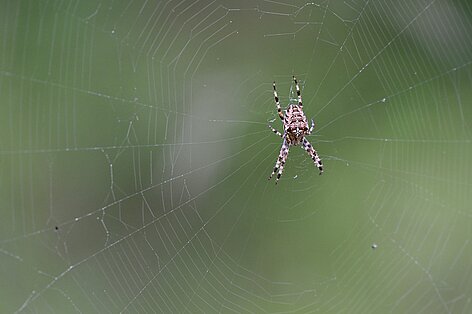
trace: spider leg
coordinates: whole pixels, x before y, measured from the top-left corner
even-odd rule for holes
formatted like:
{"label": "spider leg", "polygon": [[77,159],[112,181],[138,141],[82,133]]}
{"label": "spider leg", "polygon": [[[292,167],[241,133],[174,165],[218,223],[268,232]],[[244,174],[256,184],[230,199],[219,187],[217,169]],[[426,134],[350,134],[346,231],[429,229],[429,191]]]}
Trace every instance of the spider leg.
{"label": "spider leg", "polygon": [[276,105],[278,113],[279,116],[282,121],[284,120],[284,116],[281,109],[279,100],[276,89],[275,80],[273,83],[273,90],[274,98]]}
{"label": "spider leg", "polygon": [[295,81],[297,95],[299,106],[303,106],[302,103],[302,99],[301,95],[300,90],[297,79],[296,79],[294,75],[293,77],[294,83]]}
{"label": "spider leg", "polygon": [[311,119],[311,126],[308,132],[308,134],[311,134],[315,126],[314,121],[315,120]]}
{"label": "spider leg", "polygon": [[302,144],[303,148],[307,151],[310,156],[319,170],[320,172],[320,176],[323,172],[323,167],[322,162],[318,155],[316,151],[306,138],[304,138]]}
{"label": "spider leg", "polygon": [[269,181],[276,172],[277,172],[276,183],[276,185],[279,179],[282,174],[285,163],[288,155],[289,149],[289,147],[285,139],[284,139],[280,152],[273,171],[268,179]]}
{"label": "spider leg", "polygon": [[283,136],[280,132],[275,129],[269,124],[268,125],[268,126],[272,131],[273,132],[279,136],[283,138]]}

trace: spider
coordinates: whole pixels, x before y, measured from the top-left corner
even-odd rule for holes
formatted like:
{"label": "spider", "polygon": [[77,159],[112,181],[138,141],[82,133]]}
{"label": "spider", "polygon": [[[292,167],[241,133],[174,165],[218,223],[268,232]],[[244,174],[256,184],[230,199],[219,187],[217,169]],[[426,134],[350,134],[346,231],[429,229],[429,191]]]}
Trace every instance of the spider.
{"label": "spider", "polygon": [[299,86],[296,78],[293,75],[293,80],[295,84],[298,101],[298,104],[289,104],[283,114],[277,94],[275,82],[273,84],[273,91],[275,103],[277,108],[278,114],[283,123],[284,129],[283,135],[269,124],[269,128],[276,134],[281,137],[282,137],[283,141],[281,149],[273,171],[268,179],[270,180],[275,173],[278,172],[276,178],[276,185],[281,176],[287,158],[290,146],[295,146],[301,144],[303,148],[307,151],[310,156],[319,170],[320,176],[323,172],[323,167],[322,162],[316,151],[306,138],[305,136],[311,134],[315,126],[313,119],[311,121],[311,126],[308,130],[308,124],[307,119],[303,111],[302,99]]}

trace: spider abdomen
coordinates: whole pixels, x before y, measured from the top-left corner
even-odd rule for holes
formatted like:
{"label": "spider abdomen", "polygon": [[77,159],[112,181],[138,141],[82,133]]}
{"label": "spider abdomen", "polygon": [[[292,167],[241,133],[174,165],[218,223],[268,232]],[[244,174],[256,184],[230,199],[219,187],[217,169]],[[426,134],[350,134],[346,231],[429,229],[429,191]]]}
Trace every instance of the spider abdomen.
{"label": "spider abdomen", "polygon": [[308,132],[308,124],[307,119],[305,115],[301,106],[300,105],[290,104],[287,108],[285,113],[284,120],[284,128],[290,145],[296,145],[300,144],[304,137]]}

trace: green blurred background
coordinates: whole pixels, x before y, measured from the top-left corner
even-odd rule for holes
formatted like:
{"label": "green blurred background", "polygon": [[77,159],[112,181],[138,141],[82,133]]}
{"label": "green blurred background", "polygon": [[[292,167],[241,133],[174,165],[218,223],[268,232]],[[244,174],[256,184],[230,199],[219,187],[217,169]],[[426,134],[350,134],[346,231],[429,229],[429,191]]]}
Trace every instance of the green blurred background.
{"label": "green blurred background", "polygon": [[[472,8],[468,1],[189,1],[24,1],[0,1],[0,312],[50,312],[271,313],[472,313],[471,181],[472,99]],[[281,131],[271,89],[275,79],[283,107],[293,98],[292,74],[297,76],[301,85],[305,113],[317,123],[314,134],[308,137],[324,161],[325,172],[321,177],[309,156],[300,147],[292,147],[280,182],[267,181],[283,142],[266,127],[269,120]]]}

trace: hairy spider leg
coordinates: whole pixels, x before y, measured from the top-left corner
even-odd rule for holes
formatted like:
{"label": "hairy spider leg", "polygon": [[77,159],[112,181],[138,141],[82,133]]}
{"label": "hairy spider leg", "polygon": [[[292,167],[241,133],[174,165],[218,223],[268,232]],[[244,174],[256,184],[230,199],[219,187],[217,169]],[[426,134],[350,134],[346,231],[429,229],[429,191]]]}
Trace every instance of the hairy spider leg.
{"label": "hairy spider leg", "polygon": [[297,95],[298,101],[299,106],[303,106],[302,103],[302,99],[301,95],[300,90],[297,79],[296,79],[294,75],[293,77],[294,83],[295,81]]}
{"label": "hairy spider leg", "polygon": [[311,126],[308,132],[308,134],[311,134],[315,126],[314,120],[312,118],[311,120]]}
{"label": "hairy spider leg", "polygon": [[323,167],[322,162],[318,155],[316,151],[306,138],[303,138],[302,146],[308,153],[312,159],[319,170],[320,172],[320,176],[323,172]]}
{"label": "hairy spider leg", "polygon": [[274,98],[276,105],[278,113],[279,116],[282,121],[284,120],[284,116],[281,109],[279,100],[276,89],[275,80],[273,83],[273,90]]}
{"label": "hairy spider leg", "polygon": [[272,131],[273,132],[279,136],[283,138],[283,135],[269,124],[268,125],[268,126]]}
{"label": "hairy spider leg", "polygon": [[275,184],[277,184],[283,172],[283,169],[287,159],[289,150],[289,146],[287,146],[283,156],[282,159],[279,170],[277,175]]}
{"label": "hairy spider leg", "polygon": [[276,179],[276,185],[282,174],[283,170],[289,151],[289,146],[286,141],[285,139],[284,139],[280,152],[273,171],[268,180],[270,180],[277,171],[278,171]]}

